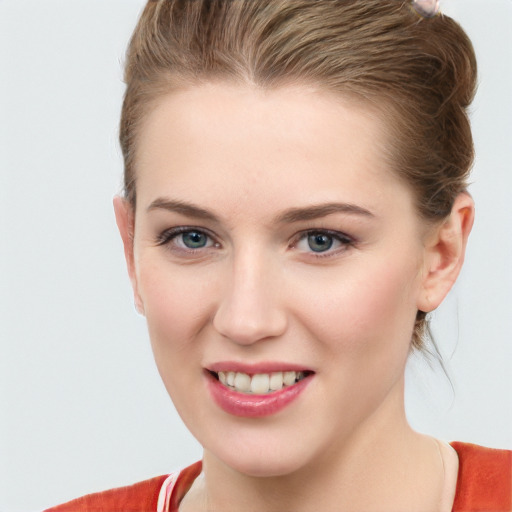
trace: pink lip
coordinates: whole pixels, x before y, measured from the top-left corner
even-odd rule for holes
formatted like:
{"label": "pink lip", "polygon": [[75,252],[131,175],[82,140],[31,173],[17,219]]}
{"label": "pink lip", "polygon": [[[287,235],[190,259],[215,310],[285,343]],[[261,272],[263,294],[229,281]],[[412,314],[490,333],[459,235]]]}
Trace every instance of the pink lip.
{"label": "pink lip", "polygon": [[[216,404],[226,412],[235,416],[255,418],[267,416],[275,414],[283,409],[299,397],[306,388],[312,379],[313,374],[309,375],[295,384],[286,387],[281,390],[262,395],[257,395],[241,393],[233,390],[223,385],[209,372],[205,372],[207,382],[207,386]],[[264,372],[259,371],[243,371],[250,374],[270,372],[268,370]],[[235,369],[231,367],[232,372]]]}

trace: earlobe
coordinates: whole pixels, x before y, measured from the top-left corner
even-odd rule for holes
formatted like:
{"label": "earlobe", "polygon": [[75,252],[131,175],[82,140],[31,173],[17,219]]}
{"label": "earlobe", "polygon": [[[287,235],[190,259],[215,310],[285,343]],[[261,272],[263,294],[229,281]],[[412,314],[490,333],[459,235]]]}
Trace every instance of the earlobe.
{"label": "earlobe", "polygon": [[474,220],[474,203],[470,195],[465,192],[458,195],[455,200],[450,216],[433,229],[426,242],[422,281],[422,289],[418,301],[418,309],[425,312],[429,312],[437,308],[446,296],[458,277],[464,261],[467,242]]}
{"label": "earlobe", "polygon": [[139,294],[135,267],[134,244],[134,237],[135,217],[132,205],[122,197],[116,196],[113,201],[116,222],[122,239],[127,267],[134,294],[134,300],[136,311],[143,315],[144,311],[143,303]]}

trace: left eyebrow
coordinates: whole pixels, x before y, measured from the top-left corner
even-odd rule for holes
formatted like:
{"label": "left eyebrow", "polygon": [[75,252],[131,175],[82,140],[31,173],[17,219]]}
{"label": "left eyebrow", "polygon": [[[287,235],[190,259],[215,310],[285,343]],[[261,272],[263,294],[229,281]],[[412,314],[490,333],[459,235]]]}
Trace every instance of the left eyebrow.
{"label": "left eyebrow", "polygon": [[218,217],[211,212],[202,208],[187,202],[177,200],[173,200],[165,198],[158,198],[149,205],[147,209],[148,212],[157,209],[161,209],[173,212],[194,218],[216,222],[218,223],[219,221]]}
{"label": "left eyebrow", "polygon": [[328,204],[313,205],[308,207],[298,208],[294,208],[287,210],[278,216],[275,220],[276,223],[284,224],[317,219],[336,213],[340,213],[373,218],[375,215],[370,211],[362,207],[348,203],[326,203]]}

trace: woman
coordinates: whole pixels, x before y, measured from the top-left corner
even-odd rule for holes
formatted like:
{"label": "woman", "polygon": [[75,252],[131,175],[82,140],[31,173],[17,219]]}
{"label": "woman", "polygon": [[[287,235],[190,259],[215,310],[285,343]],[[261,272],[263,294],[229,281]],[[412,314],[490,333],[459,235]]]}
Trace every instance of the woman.
{"label": "woman", "polygon": [[157,366],[169,394],[188,428],[204,447],[203,461],[177,474],[77,500],[54,510],[381,510],[511,510],[511,453],[456,443],[450,445],[411,430],[404,413],[404,370],[410,350],[424,350],[425,317],[441,303],[459,274],[474,215],[474,202],[465,190],[474,151],[466,112],[475,91],[476,65],[471,43],[457,24],[419,5],[394,1],[234,1],[149,1],[132,39],[126,67],[126,93],[121,124],[121,144],[125,160],[125,195],[114,204],[138,311],[146,317]]}

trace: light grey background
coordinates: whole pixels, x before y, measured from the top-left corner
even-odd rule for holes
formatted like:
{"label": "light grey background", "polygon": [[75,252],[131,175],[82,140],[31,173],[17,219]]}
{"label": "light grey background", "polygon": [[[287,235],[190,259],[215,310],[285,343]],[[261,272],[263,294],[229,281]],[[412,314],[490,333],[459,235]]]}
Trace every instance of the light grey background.
{"label": "light grey background", "polygon": [[[0,0],[0,510],[14,512],[40,509],[83,494],[169,472],[200,458],[200,449],[177,417],[154,367],[143,318],[135,313],[111,205],[112,196],[120,190],[121,160],[117,142],[117,128],[122,92],[121,71],[124,49],[144,0]],[[414,427],[447,440],[458,439],[512,449],[512,339],[510,332],[512,304],[512,215],[510,205],[512,189],[512,0],[443,0],[444,11],[459,20],[473,39],[480,63],[480,89],[473,108],[474,131],[478,155],[471,190],[477,204],[477,218],[463,275],[445,305],[434,315],[435,334],[445,356],[455,391],[437,367],[431,372],[419,358],[411,360],[407,400],[409,415]]]}

